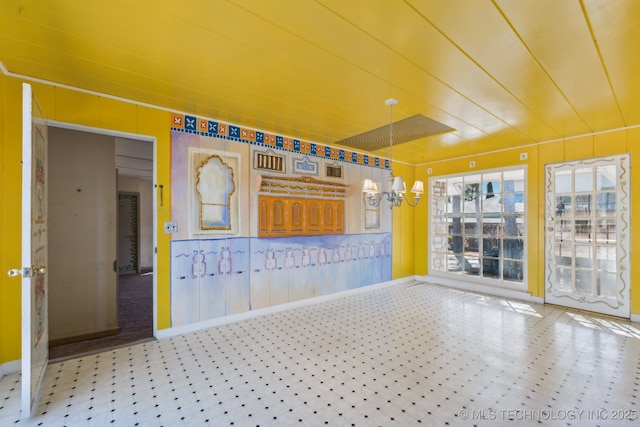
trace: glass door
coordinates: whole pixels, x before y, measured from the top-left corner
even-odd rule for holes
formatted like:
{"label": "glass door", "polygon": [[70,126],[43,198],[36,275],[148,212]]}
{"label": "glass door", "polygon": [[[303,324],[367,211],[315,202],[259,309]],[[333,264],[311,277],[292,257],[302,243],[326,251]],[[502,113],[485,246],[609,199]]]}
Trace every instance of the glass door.
{"label": "glass door", "polygon": [[629,212],[630,200],[629,177],[629,156],[624,155],[603,158],[548,165],[546,169],[545,302],[628,318],[630,314],[629,239],[630,231]]}

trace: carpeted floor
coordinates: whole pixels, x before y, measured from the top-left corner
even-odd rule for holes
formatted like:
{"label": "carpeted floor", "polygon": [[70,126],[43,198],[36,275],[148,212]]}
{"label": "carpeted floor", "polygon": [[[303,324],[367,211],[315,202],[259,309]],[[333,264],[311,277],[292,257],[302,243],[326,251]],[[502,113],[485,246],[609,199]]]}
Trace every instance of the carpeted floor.
{"label": "carpeted floor", "polygon": [[118,334],[102,338],[74,343],[55,346],[49,348],[49,357],[51,361],[64,359],[84,354],[89,354],[110,349],[153,338],[153,272],[139,275],[119,275],[119,308],[118,319],[120,330]]}

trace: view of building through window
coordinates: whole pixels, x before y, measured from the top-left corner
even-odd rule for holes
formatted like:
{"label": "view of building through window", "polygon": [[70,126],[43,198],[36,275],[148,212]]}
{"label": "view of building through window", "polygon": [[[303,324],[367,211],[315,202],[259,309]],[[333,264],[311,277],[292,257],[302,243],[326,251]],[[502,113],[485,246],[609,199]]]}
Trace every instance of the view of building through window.
{"label": "view of building through window", "polygon": [[430,179],[430,254],[431,264],[430,269],[432,273],[474,276],[500,281],[523,283],[524,277],[524,251],[526,240],[525,215],[525,168],[494,171],[489,171],[465,175],[434,178]]}
{"label": "view of building through window", "polygon": [[548,259],[551,285],[549,289],[552,293],[575,294],[578,299],[586,296],[616,300],[621,286],[618,280],[618,253],[619,235],[623,234],[618,225],[625,227],[627,220],[618,224],[618,193],[627,194],[628,190],[624,189],[625,179],[618,179],[618,175],[624,176],[626,168],[618,170],[616,162],[609,159],[595,159],[586,164],[573,165],[568,163],[555,167],[549,173],[549,191],[552,191],[547,210],[547,239],[553,259]]}

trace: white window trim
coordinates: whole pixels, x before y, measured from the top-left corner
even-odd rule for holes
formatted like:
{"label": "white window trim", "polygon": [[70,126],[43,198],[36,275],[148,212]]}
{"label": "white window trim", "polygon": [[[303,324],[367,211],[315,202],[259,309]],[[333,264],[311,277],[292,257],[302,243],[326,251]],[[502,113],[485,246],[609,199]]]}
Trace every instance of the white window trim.
{"label": "white window trim", "polygon": [[[427,255],[429,276],[444,279],[443,284],[450,280],[472,284],[505,289],[523,292],[528,291],[528,273],[529,269],[528,244],[529,240],[528,195],[529,191],[528,182],[528,169],[527,165],[518,165],[509,167],[480,170],[474,170],[469,172],[429,177],[428,184],[428,201],[429,205],[428,224],[428,234]],[[432,246],[433,238],[432,230],[433,182],[438,180],[475,175],[479,175],[498,172],[514,171],[515,170],[524,170],[523,199],[524,207],[523,212],[525,227],[525,233],[523,237],[523,282],[512,282],[485,277],[464,275],[435,270],[432,264],[434,259]]]}

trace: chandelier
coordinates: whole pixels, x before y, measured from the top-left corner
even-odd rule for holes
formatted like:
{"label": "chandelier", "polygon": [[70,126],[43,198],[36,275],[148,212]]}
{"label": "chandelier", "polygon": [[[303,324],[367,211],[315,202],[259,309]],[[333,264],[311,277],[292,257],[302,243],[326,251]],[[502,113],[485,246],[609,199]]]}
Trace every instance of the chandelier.
{"label": "chandelier", "polygon": [[365,198],[372,207],[379,207],[384,198],[390,203],[390,207],[400,207],[404,200],[410,207],[416,207],[418,204],[424,191],[424,186],[423,181],[419,180],[415,181],[411,191],[414,193],[414,203],[406,198],[406,185],[402,177],[393,175],[392,165],[393,157],[393,106],[399,103],[397,99],[391,98],[384,101],[390,108],[390,124],[389,128],[390,154],[390,163],[389,167],[391,187],[391,191],[380,191],[376,183],[370,179],[365,179],[362,190]]}

